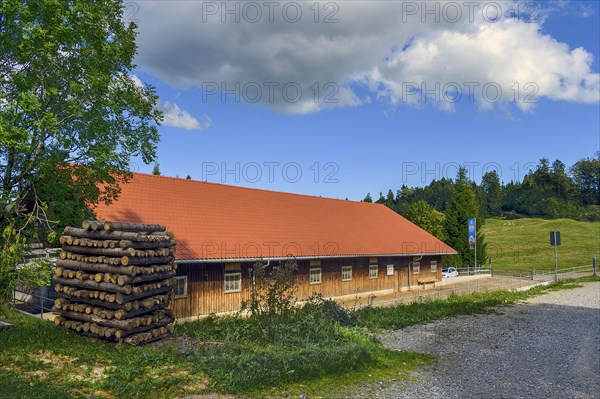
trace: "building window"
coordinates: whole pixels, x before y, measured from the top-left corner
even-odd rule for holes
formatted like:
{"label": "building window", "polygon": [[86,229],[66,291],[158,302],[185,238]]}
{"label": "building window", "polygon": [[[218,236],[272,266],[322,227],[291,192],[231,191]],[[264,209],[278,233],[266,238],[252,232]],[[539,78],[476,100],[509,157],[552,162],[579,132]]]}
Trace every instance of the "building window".
{"label": "building window", "polygon": [[419,274],[420,272],[420,262],[412,262],[412,268],[413,274]]}
{"label": "building window", "polygon": [[352,266],[343,266],[342,269],[342,281],[348,281],[352,280]]}
{"label": "building window", "polygon": [[187,297],[187,276],[178,276],[180,277],[175,277],[174,292],[174,298],[182,298]]}
{"label": "building window", "polygon": [[369,265],[369,278],[372,279],[376,279],[378,276],[378,265],[376,264],[371,264],[373,265]]}
{"label": "building window", "polygon": [[225,293],[234,292],[241,292],[241,272],[229,272],[225,273],[224,280],[224,289]]}
{"label": "building window", "polygon": [[310,268],[309,273],[309,280],[310,284],[320,284],[322,280],[322,273],[321,268]]}
{"label": "building window", "polygon": [[431,272],[437,272],[437,261],[431,261]]}

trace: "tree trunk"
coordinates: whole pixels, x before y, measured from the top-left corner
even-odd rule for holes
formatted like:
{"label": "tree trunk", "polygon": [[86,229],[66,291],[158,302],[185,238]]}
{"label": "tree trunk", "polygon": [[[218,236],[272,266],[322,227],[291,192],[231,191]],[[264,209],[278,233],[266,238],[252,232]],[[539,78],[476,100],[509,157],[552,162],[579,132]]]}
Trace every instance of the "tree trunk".
{"label": "tree trunk", "polygon": [[173,240],[154,242],[136,242],[129,240],[122,240],[117,244],[122,248],[148,249],[151,249],[165,247],[174,247],[177,243]]}
{"label": "tree trunk", "polygon": [[136,275],[144,273],[144,268],[136,266],[129,266],[125,267],[121,266],[115,266],[102,264],[81,262],[77,261],[69,260],[57,260],[56,265],[62,268],[77,270],[83,270],[91,272],[106,272],[131,276],[136,276]]}
{"label": "tree trunk", "polygon": [[149,316],[141,316],[125,319],[127,320],[117,320],[119,319],[110,320],[104,319],[95,315],[91,315],[80,313],[60,310],[56,312],[58,313],[66,318],[74,319],[80,321],[94,323],[107,327],[133,332],[138,331],[140,327],[156,326],[156,323],[168,323],[173,322],[173,318],[169,316],[166,312],[159,312],[155,315]]}
{"label": "tree trunk", "polygon": [[81,254],[86,255],[99,255],[119,257],[126,256],[135,256],[136,250],[132,248],[127,249],[117,248],[91,247],[91,248],[78,246],[66,245],[62,246],[63,251]]}
{"label": "tree trunk", "polygon": [[86,238],[100,240],[106,239],[113,240],[128,240],[138,242],[154,242],[171,241],[172,237],[166,233],[159,233],[144,234],[136,232],[112,231],[91,231],[68,226],[64,230],[64,235],[66,235],[81,238]]}
{"label": "tree trunk", "polygon": [[154,312],[165,308],[169,305],[169,301],[164,301],[157,304],[152,305],[147,308],[142,307],[135,310],[127,311],[120,309],[114,312],[114,317],[119,320],[126,319],[133,317],[149,314]]}
{"label": "tree trunk", "polygon": [[52,280],[53,283],[81,288],[88,289],[118,293],[129,295],[133,292],[133,285],[128,285],[120,286],[120,285],[103,282],[99,282],[88,280],[68,279],[57,277],[53,277]]}
{"label": "tree trunk", "polygon": [[173,270],[164,272],[140,275],[134,277],[122,275],[117,278],[117,282],[119,285],[134,284],[158,280],[163,280],[175,277],[177,271]]}
{"label": "tree trunk", "polygon": [[121,259],[121,265],[125,266],[134,265],[154,265],[167,264],[173,262],[174,258],[170,256],[154,257],[138,258],[127,256],[123,256]]}
{"label": "tree trunk", "polygon": [[107,231],[113,231],[120,230],[118,231],[137,232],[166,232],[166,227],[162,225],[156,224],[145,224],[133,223],[115,222],[107,221],[103,223],[103,229]]}

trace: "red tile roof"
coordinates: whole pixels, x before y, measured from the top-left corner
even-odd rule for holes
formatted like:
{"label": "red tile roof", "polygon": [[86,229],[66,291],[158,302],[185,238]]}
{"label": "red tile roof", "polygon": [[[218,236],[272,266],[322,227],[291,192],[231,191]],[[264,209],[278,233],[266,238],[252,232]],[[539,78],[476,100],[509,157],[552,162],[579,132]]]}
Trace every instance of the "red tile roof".
{"label": "red tile roof", "polygon": [[299,257],[412,255],[423,254],[452,254],[456,251],[396,213],[382,205],[247,188],[175,178],[135,173],[133,179],[122,187],[122,192],[118,200],[108,206],[102,204],[94,209],[98,219],[130,222],[163,224],[176,235],[178,260],[203,260],[257,258],[278,258],[292,255]]}

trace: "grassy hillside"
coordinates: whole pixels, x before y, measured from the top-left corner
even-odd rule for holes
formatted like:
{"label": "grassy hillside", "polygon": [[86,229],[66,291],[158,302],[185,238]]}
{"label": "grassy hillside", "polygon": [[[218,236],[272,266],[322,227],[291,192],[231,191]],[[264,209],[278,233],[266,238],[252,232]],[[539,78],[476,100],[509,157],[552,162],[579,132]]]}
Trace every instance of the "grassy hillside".
{"label": "grassy hillside", "polygon": [[561,231],[561,245],[558,249],[559,268],[585,265],[589,265],[594,254],[600,259],[600,222],[581,222],[568,219],[549,219],[525,218],[513,220],[488,219],[482,229],[485,235],[488,246],[488,256],[492,258],[493,268],[497,269],[527,272],[533,269],[544,270],[554,269],[554,255],[553,248],[549,243],[549,231],[556,230]]}

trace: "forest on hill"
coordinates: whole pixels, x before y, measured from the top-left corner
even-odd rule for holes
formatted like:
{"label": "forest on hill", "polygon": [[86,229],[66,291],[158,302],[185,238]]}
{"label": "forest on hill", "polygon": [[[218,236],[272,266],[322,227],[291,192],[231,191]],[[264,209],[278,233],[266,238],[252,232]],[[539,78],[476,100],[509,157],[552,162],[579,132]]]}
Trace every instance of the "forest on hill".
{"label": "forest on hill", "polygon": [[517,219],[523,217],[554,218],[565,218],[581,221],[600,221],[600,150],[593,157],[580,159],[570,167],[557,159],[551,163],[548,158],[542,158],[533,170],[524,176],[522,181],[501,182],[496,171],[490,171],[484,174],[479,184],[469,179],[466,168],[460,168],[455,179],[444,179],[434,180],[424,187],[408,187],[404,185],[394,193],[391,188],[385,196],[381,191],[378,199],[374,201],[369,192],[362,201],[384,204],[455,248],[461,256],[448,258],[448,262],[460,265],[474,264],[473,251],[469,250],[466,231],[468,218],[477,217],[477,264],[483,263],[487,257],[485,239],[480,230],[488,217],[501,217],[505,219]]}

